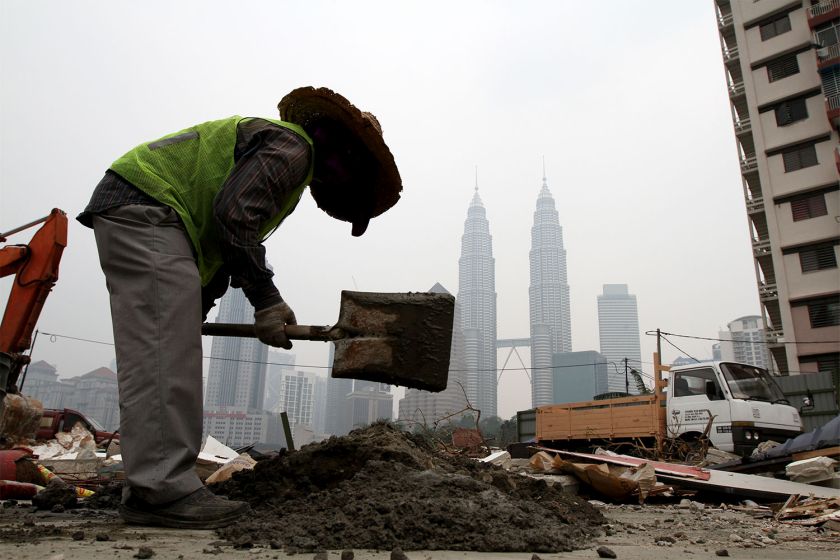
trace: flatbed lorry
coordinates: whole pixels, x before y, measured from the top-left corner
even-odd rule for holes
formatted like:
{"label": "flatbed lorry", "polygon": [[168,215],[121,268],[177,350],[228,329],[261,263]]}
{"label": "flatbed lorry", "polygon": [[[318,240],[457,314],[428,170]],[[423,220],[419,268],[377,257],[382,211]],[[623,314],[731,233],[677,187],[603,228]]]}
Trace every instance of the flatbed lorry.
{"label": "flatbed lorry", "polygon": [[[661,450],[664,442],[676,440],[692,444],[707,438],[708,444],[721,450],[745,456],[750,454],[760,443],[770,440],[781,442],[802,433],[802,424],[798,410],[790,405],[767,370],[751,365],[722,361],[712,361],[672,367],[662,366],[654,354],[655,384],[652,394],[542,406],[517,413],[519,442],[566,449],[588,447],[602,443],[641,443]],[[664,371],[670,371],[670,380],[663,377]]]}

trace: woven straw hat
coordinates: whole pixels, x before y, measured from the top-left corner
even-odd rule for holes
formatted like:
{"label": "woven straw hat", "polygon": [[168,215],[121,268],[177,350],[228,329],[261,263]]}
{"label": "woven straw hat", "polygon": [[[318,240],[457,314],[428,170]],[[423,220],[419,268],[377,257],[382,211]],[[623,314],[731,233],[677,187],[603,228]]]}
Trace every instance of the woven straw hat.
{"label": "woven straw hat", "polygon": [[327,189],[310,189],[318,206],[332,217],[353,223],[353,235],[362,235],[368,220],[385,212],[399,200],[402,187],[400,175],[393,157],[383,138],[381,125],[373,114],[361,111],[342,96],[330,89],[307,86],[295,89],[286,95],[277,105],[282,120],[297,124],[310,134],[311,126],[323,118],[341,123],[357,138],[369,153],[372,169],[366,170],[364,175],[371,178],[373,184],[361,186],[352,193],[335,193]]}

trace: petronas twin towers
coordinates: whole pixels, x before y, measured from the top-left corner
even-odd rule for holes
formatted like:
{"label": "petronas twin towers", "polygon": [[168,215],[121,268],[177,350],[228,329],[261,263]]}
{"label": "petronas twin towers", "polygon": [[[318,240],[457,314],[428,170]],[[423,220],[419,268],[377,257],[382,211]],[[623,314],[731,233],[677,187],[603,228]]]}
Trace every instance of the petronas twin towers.
{"label": "petronas twin towers", "polygon": [[[471,404],[482,411],[482,417],[497,416],[497,351],[495,265],[488,219],[476,186],[476,191],[468,210],[459,262],[459,289],[456,301],[455,330],[463,334],[466,392]],[[553,199],[544,176],[542,188],[538,196],[531,237],[529,298],[532,383],[532,406],[553,403],[552,354],[571,351],[570,301],[566,267],[566,254],[563,244],[562,230]]]}

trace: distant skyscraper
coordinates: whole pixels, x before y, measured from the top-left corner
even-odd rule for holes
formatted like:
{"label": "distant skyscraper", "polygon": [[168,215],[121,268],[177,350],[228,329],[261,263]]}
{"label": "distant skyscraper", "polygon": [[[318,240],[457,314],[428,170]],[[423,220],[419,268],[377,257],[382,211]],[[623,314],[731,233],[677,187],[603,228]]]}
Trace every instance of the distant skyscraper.
{"label": "distant skyscraper", "polygon": [[282,383],[284,375],[294,374],[295,370],[296,358],[295,354],[275,349],[269,349],[264,394],[263,409],[270,411],[275,410],[280,400],[280,393],[282,389]]}
{"label": "distant skyscraper", "polygon": [[[213,338],[205,401],[205,409],[218,409],[228,407],[252,410],[263,410],[268,347],[255,338],[215,337]],[[216,322],[225,323],[253,323],[254,309],[247,300],[241,289],[230,288],[222,298]]]}
{"label": "distant skyscraper", "polygon": [[602,355],[594,351],[555,353],[553,359],[554,393],[552,403],[566,403],[592,400],[595,395],[608,392],[608,364]]}
{"label": "distant skyscraper", "polygon": [[390,420],[393,415],[393,398],[390,385],[363,380],[353,380],[353,390],[347,397],[351,428],[356,428],[366,426],[378,420]]}
{"label": "distant skyscraper", "polygon": [[[603,293],[597,297],[601,355],[607,360],[609,370],[608,387],[609,391],[625,391],[625,365],[624,358],[628,359],[628,368],[641,369],[640,337],[636,296],[628,293],[627,284],[604,284]],[[628,375],[630,392],[634,392],[633,378]]]}
{"label": "distant skyscraper", "polygon": [[[445,390],[437,393],[410,388],[406,390],[405,397],[399,401],[399,420],[414,422],[430,426],[435,421],[453,414],[464,409],[466,403],[464,390],[466,390],[463,340],[459,328],[453,330],[447,386]],[[441,284],[437,283],[428,291],[432,293],[449,293]],[[459,418],[452,418],[453,423]]]}
{"label": "distant skyscraper", "polygon": [[529,302],[530,314],[531,357],[532,375],[532,406],[540,406],[554,402],[552,366],[552,355],[571,351],[570,297],[567,279],[566,254],[563,244],[562,228],[559,223],[558,213],[544,175],[542,187],[538,197],[531,235]]}
{"label": "distant skyscraper", "polygon": [[478,185],[468,211],[462,242],[459,264],[459,289],[456,301],[456,312],[455,327],[463,335],[467,394],[472,407],[482,410],[482,418],[497,416],[496,339],[497,332],[496,319],[495,262],[492,252],[492,241],[485,209],[478,194]]}
{"label": "distant skyscraper", "polygon": [[317,374],[310,372],[296,371],[298,372],[285,372],[281,379],[279,401],[275,408],[272,412],[286,412],[289,420],[290,426],[305,425],[312,427],[314,420],[315,387],[317,379]]}
{"label": "distant skyscraper", "polygon": [[770,362],[761,316],[745,316],[728,323],[728,331],[719,332],[720,344],[720,359],[745,363],[768,369],[770,369]]}

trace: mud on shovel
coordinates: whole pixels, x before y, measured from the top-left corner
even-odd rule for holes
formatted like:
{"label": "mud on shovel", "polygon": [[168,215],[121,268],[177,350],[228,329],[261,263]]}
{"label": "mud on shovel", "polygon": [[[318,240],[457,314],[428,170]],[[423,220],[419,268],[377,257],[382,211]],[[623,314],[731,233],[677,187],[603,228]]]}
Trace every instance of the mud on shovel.
{"label": "mud on shovel", "polygon": [[[454,298],[451,294],[431,293],[385,293],[342,291],[338,321],[334,326],[286,325],[285,331],[288,338],[294,340],[332,341],[335,345],[332,377],[360,379],[437,392],[445,390],[447,383],[454,314]],[[201,334],[213,336],[256,337],[253,324],[204,323]]]}

